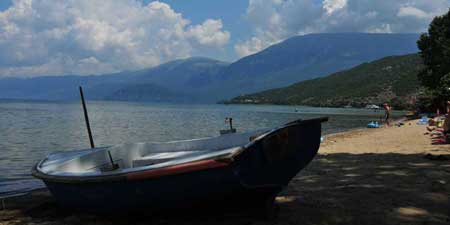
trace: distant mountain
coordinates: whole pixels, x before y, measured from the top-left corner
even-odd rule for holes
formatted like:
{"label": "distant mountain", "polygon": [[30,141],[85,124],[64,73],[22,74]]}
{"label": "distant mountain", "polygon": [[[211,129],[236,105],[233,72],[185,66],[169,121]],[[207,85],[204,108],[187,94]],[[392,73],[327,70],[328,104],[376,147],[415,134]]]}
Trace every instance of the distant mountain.
{"label": "distant mountain", "polygon": [[423,68],[423,64],[419,55],[415,54],[411,55],[388,57],[369,63],[365,63],[351,69],[336,73],[326,77],[309,80],[297,83],[284,88],[275,89],[253,94],[238,96],[227,103],[276,104],[300,105],[335,107],[341,107],[349,105],[359,107],[369,104],[376,104],[380,105],[384,102],[389,102],[399,109],[411,107],[414,96],[418,92],[419,84],[417,77],[418,72]]}
{"label": "distant mountain", "polygon": [[153,84],[135,84],[120,89],[116,91],[110,95],[105,97],[105,100],[130,101],[156,102],[176,102],[183,101],[182,97],[178,94],[168,90],[166,88]]}
{"label": "distant mountain", "polygon": [[346,69],[350,68],[359,64],[379,59],[386,56],[410,54],[418,52],[416,41],[418,40],[419,34],[378,34],[356,33],[337,33],[335,34],[313,34],[293,37],[253,55],[241,59],[227,67],[222,74],[222,79],[219,85],[228,87],[228,96],[232,93],[243,94],[285,86],[300,81],[323,76]]}
{"label": "distant mountain", "polygon": [[[141,92],[143,87],[159,88],[158,94],[168,93],[168,101],[177,100],[199,102],[215,102],[222,99],[228,99],[234,96],[285,86],[300,81],[323,76],[335,72],[350,68],[359,64],[392,55],[399,55],[417,52],[416,42],[419,34],[380,34],[342,33],[340,34],[313,34],[293,37],[253,55],[245,57],[231,64],[211,59],[199,57],[169,62],[153,68],[136,71],[128,71],[114,74],[94,76],[70,76],[27,78],[16,78],[0,79],[0,98],[9,98],[59,100],[78,98],[76,88],[79,84],[85,87],[87,99],[106,99],[115,100],[116,93],[121,93],[119,100],[130,100],[153,99],[152,96],[142,96],[156,94],[156,91]],[[140,89],[139,99],[134,99],[133,86]]]}
{"label": "distant mountain", "polygon": [[[171,102],[180,100],[186,102],[197,101],[194,90],[207,86],[210,82],[228,63],[206,58],[197,57],[181,60],[177,60],[148,69],[112,74],[92,76],[52,76],[32,78],[8,78],[0,79],[0,98],[9,99],[63,100],[79,99],[77,87],[82,85],[85,90],[85,94],[87,99],[104,100],[145,101],[167,101]],[[150,90],[143,90],[146,88]]]}
{"label": "distant mountain", "polygon": [[213,91],[210,95],[207,93],[203,94],[203,90],[209,89],[210,85],[215,82],[220,74],[229,64],[229,63],[224,62],[207,58],[197,57],[181,60],[177,60],[149,69],[140,71],[134,75],[135,82],[140,83],[155,84],[177,93],[179,94],[178,99],[183,99],[183,102],[206,102],[204,101],[215,102],[217,99]]}

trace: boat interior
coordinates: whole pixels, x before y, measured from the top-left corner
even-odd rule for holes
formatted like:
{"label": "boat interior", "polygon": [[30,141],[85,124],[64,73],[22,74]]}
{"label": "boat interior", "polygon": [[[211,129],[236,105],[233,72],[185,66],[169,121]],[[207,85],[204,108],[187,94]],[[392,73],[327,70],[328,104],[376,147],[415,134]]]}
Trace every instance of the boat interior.
{"label": "boat interior", "polygon": [[48,175],[65,176],[86,176],[107,174],[122,173],[133,171],[138,171],[144,169],[153,169],[176,165],[199,160],[223,157],[230,155],[240,150],[246,145],[268,133],[269,129],[251,132],[226,134],[217,137],[182,141],[177,141],[162,143],[132,143],[108,147],[66,152],[60,152],[51,154],[38,165],[38,170]]}

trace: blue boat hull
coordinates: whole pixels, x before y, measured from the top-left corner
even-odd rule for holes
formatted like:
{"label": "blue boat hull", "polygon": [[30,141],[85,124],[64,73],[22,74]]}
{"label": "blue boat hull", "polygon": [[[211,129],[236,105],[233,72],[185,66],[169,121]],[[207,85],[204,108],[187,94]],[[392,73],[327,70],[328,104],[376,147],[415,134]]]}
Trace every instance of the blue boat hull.
{"label": "blue boat hull", "polygon": [[60,205],[85,211],[96,212],[125,211],[136,209],[152,209],[156,210],[176,208],[191,208],[215,202],[225,205],[232,204],[233,201],[240,201],[240,203],[250,203],[258,199],[262,201],[276,194],[281,189],[272,187],[255,190],[243,187],[230,168],[221,168],[217,169],[196,172],[191,174],[176,175],[172,177],[164,177],[153,180],[133,181],[135,182],[125,181],[85,184],[70,184],[46,182],[48,188]]}
{"label": "blue boat hull", "polygon": [[51,193],[62,206],[93,212],[128,211],[135,209],[164,209],[185,207],[189,208],[214,202],[220,205],[227,205],[242,206],[251,204],[260,205],[264,202],[272,200],[288,184],[291,179],[313,159],[319,149],[321,133],[321,120],[311,120],[284,127],[245,147],[244,151],[232,159],[227,159],[226,166],[205,169],[165,176],[144,178],[135,180],[123,178],[77,182],[48,179],[34,170],[35,176],[43,179]]}

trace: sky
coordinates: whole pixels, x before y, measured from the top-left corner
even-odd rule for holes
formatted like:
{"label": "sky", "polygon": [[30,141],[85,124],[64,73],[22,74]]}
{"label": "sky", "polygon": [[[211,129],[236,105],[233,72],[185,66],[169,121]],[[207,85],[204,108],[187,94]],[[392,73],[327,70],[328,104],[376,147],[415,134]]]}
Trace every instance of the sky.
{"label": "sky", "polygon": [[421,33],[427,30],[428,25],[435,16],[444,14],[449,10],[450,0],[163,0],[159,1],[143,0],[0,0],[0,77],[59,75],[75,74],[80,75],[101,74],[152,67],[175,59],[202,56],[230,62],[255,53],[295,35],[304,35],[312,33],[339,32],[400,33]]}

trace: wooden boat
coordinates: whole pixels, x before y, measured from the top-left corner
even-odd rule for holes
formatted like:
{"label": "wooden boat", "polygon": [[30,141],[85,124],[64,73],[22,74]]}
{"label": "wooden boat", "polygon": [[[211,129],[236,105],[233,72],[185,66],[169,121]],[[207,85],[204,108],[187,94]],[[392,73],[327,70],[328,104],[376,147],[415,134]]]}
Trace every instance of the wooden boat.
{"label": "wooden boat", "polygon": [[319,149],[321,134],[321,124],[327,117],[307,120],[297,120],[271,130],[242,133],[232,133],[212,138],[162,143],[147,143],[125,144],[116,146],[50,154],[33,168],[32,175],[43,180],[51,193],[62,206],[95,212],[126,211],[134,209],[162,209],[182,207],[190,207],[206,203],[230,204],[239,205],[254,204],[256,205],[273,201],[275,197],[290,181],[293,177],[313,159]]}

